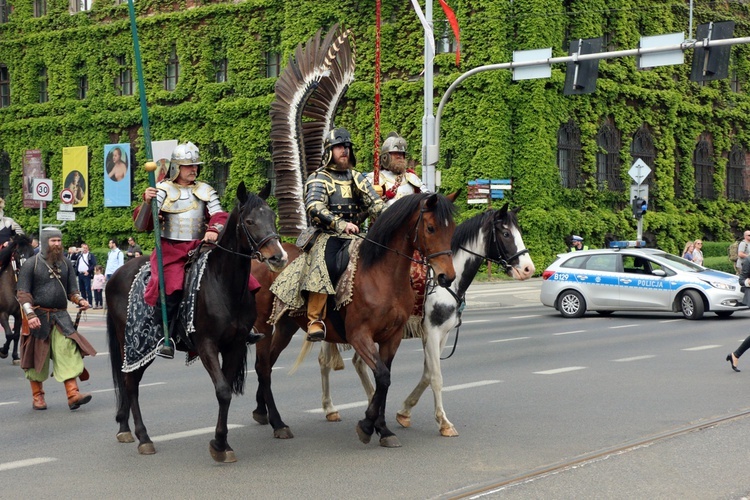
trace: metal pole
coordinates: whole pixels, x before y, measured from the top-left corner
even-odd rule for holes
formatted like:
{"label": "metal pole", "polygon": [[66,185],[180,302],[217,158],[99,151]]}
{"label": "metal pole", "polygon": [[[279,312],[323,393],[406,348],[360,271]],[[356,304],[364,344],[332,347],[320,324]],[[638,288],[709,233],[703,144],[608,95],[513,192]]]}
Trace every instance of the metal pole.
{"label": "metal pole", "polygon": [[[435,118],[433,114],[434,87],[433,70],[434,51],[430,39],[430,34],[425,29],[424,42],[424,106],[422,144],[422,163],[423,167],[422,178],[428,190],[435,192],[435,163],[430,163],[428,151],[434,143],[435,133]],[[425,0],[425,17],[429,26],[433,27],[433,17],[432,0]]]}
{"label": "metal pole", "polygon": [[[155,176],[156,165],[153,161],[153,157],[146,96],[142,65],[133,0],[128,0],[131,31],[138,82],[142,121],[147,162],[145,167],[148,172],[149,186],[156,187]],[[161,307],[162,324],[164,341],[157,354],[162,357],[174,358],[174,349],[170,340],[167,320],[165,287],[161,241],[157,202],[155,197],[151,202],[151,208],[153,220],[159,283],[159,296]]]}

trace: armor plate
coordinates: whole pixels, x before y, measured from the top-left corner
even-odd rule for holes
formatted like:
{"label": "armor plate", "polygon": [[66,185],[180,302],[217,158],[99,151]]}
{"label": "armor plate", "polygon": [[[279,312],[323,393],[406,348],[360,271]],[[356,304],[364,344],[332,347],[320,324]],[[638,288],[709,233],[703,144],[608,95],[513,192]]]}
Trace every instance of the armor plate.
{"label": "armor plate", "polygon": [[163,238],[179,241],[190,241],[203,238],[206,228],[206,212],[212,215],[222,210],[218,196],[214,189],[206,183],[198,182],[190,186],[181,186],[170,181],[165,181],[158,184],[157,204],[163,216],[160,224]]}
{"label": "armor plate", "polygon": [[308,214],[313,226],[341,233],[347,222],[357,223],[359,212],[368,211],[376,217],[383,209],[382,202],[370,184],[361,173],[353,170],[337,171],[327,168],[320,168],[310,176],[306,184],[306,205]]}

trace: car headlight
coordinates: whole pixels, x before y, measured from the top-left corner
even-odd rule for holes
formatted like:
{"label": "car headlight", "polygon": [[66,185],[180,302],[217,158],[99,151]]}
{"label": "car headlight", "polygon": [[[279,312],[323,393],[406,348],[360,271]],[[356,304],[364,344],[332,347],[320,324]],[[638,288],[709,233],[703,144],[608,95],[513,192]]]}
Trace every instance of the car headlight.
{"label": "car headlight", "polygon": [[708,284],[715,288],[723,290],[733,291],[735,290],[735,286],[731,284],[725,283],[727,282],[710,281],[706,281]]}

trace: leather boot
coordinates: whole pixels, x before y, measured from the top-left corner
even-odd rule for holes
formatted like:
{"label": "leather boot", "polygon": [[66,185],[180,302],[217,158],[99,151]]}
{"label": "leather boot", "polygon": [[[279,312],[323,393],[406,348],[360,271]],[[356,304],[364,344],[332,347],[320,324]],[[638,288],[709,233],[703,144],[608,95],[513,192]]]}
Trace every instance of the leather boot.
{"label": "leather boot", "polygon": [[255,328],[252,328],[249,332],[248,330],[246,342],[248,345],[252,345],[258,342],[264,338],[265,338],[265,335],[257,332],[256,333]]}
{"label": "leather boot", "polygon": [[43,384],[40,382],[30,381],[33,397],[33,410],[46,410],[47,408],[46,402],[44,398]]}
{"label": "leather boot", "polygon": [[75,379],[69,379],[64,381],[70,410],[78,409],[81,405],[86,404],[92,399],[92,395],[88,393],[80,394],[77,383]]}
{"label": "leather boot", "polygon": [[325,325],[323,321],[326,315],[326,303],[329,295],[322,293],[308,292],[307,312],[308,324],[308,330],[307,341],[312,342],[321,341],[325,339]]}

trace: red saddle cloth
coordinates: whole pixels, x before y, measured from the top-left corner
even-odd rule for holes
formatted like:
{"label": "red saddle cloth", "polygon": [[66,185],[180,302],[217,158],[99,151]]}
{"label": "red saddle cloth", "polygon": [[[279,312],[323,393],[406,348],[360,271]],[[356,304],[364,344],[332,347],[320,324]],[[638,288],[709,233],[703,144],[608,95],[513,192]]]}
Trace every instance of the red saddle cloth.
{"label": "red saddle cloth", "polygon": [[[412,316],[424,317],[424,306],[426,294],[427,267],[417,262],[412,262],[410,272],[410,279],[412,288],[415,294],[415,304],[412,312]],[[413,255],[414,260],[420,260],[420,255],[416,250]]]}

